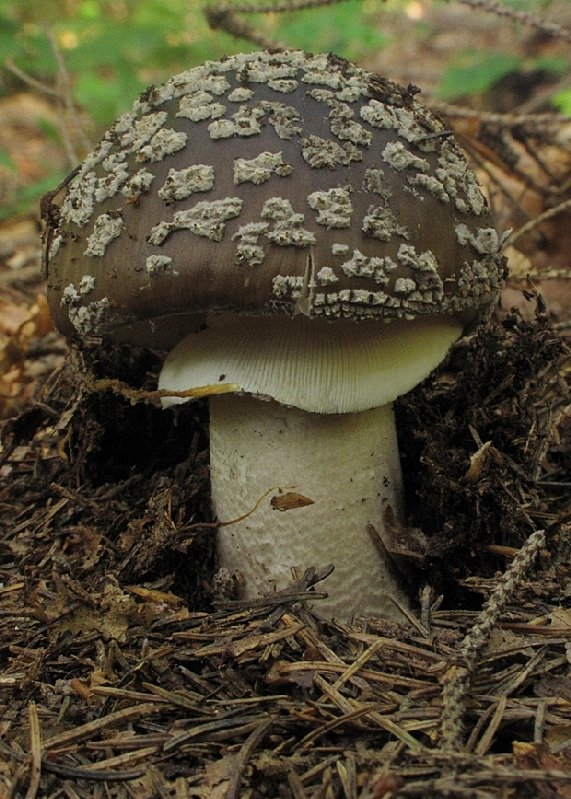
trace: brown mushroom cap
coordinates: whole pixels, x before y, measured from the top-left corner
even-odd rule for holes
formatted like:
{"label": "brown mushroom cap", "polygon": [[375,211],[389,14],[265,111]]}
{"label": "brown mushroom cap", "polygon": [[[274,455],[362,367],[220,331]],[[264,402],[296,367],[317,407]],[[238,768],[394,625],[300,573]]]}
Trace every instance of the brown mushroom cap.
{"label": "brown mushroom cap", "polygon": [[192,69],[145,91],[132,110],[117,121],[48,208],[45,248],[50,309],[57,327],[69,337],[96,337],[153,347],[170,347],[214,310],[263,315],[276,312],[323,318],[411,318],[428,314],[452,314],[469,326],[495,305],[503,273],[497,235],[475,177],[442,122],[414,99],[414,93],[330,55],[312,55],[296,52],[237,55]]}

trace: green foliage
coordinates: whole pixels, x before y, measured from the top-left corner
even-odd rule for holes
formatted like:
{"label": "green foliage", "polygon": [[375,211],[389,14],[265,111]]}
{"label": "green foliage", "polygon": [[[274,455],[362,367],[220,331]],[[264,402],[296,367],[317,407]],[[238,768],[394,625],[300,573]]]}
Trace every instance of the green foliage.
{"label": "green foliage", "polygon": [[[57,61],[47,32],[56,40],[72,81],[73,99],[88,112],[97,124],[104,127],[130,106],[137,94],[150,83],[206,60],[241,50],[253,49],[252,45],[221,32],[210,30],[201,11],[201,3],[191,0],[31,0],[0,0],[0,64],[10,60],[35,78],[52,84],[57,74]],[[277,15],[252,15],[251,21],[272,36],[289,42],[294,46],[316,51],[334,51],[349,58],[357,58],[382,46],[385,37],[374,23],[374,14],[381,5],[381,0],[350,0],[330,7]],[[0,79],[0,93],[11,90],[14,80],[6,71]]]}
{"label": "green foliage", "polygon": [[478,94],[483,94],[488,90],[500,79],[511,72],[515,71],[523,61],[518,55],[497,51],[473,51],[460,54],[454,58],[443,74],[438,91],[438,97],[445,99],[452,99],[463,96]]}
{"label": "green foliage", "polygon": [[104,127],[119,114],[125,105],[125,98],[135,98],[144,87],[144,81],[140,80],[136,71],[128,64],[115,71],[114,80],[110,81],[106,75],[95,69],[84,70],[79,74],[74,86],[74,96],[76,100],[83,108],[90,109],[90,114],[92,118],[99,126]]}
{"label": "green foliage", "polygon": [[47,139],[59,145],[62,145],[62,139],[60,131],[52,122],[42,117],[36,117],[34,121],[38,129],[45,135]]}
{"label": "green foliage", "polygon": [[16,38],[18,31],[18,27],[15,21],[7,14],[5,9],[0,6],[0,61],[4,62],[8,59],[13,57],[17,51]]}
{"label": "green foliage", "polygon": [[11,171],[15,171],[15,165],[13,161],[8,152],[1,148],[0,149],[0,167],[7,169]]}
{"label": "green foliage", "polygon": [[503,4],[519,11],[536,13],[540,13],[548,10],[553,1],[554,0],[502,0]]}
{"label": "green foliage", "polygon": [[519,69],[534,70],[542,70],[556,75],[561,74],[567,70],[568,64],[565,59],[552,57],[539,57],[535,59],[525,59],[515,54],[502,51],[489,50],[464,52],[455,56],[444,71],[438,90],[438,97],[445,99],[452,99],[460,97],[486,93],[502,78]]}
{"label": "green foliage", "polygon": [[[381,31],[377,15],[381,7],[381,2],[362,3],[362,0],[347,0],[329,7],[326,12],[321,7],[280,15],[273,26],[264,25],[264,29],[272,36],[292,46],[314,52],[326,52],[331,51],[353,60],[380,49],[387,43],[389,37]],[[251,17],[251,22],[259,21],[263,23],[263,19]]]}
{"label": "green foliage", "polygon": [[42,196],[59,184],[64,176],[59,173],[50,173],[49,175],[32,185],[20,188],[9,205],[0,205],[0,222],[17,214],[30,210],[34,205],[37,206]]}
{"label": "green foliage", "polygon": [[[54,82],[58,67],[48,33],[56,40],[72,82],[73,97],[102,126],[108,125],[116,116],[130,106],[137,94],[148,84],[211,57],[240,49],[240,43],[223,34],[210,31],[197,4],[184,0],[54,0],[39,3],[34,0],[0,0],[0,62],[12,61],[20,69],[49,84]],[[0,80],[0,92],[10,90],[14,78],[6,71]]]}
{"label": "green foliage", "polygon": [[563,114],[571,116],[571,89],[567,89],[562,91],[555,94],[553,98],[553,102],[556,108]]}

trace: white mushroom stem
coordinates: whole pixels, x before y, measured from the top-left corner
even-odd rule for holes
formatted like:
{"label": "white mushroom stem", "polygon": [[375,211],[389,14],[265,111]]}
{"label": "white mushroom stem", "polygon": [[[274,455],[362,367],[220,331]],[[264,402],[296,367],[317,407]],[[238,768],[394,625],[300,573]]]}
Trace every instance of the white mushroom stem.
{"label": "white mushroom stem", "polygon": [[327,591],[329,597],[314,604],[318,613],[346,619],[354,613],[399,616],[387,593],[406,603],[387,553],[391,541],[384,522],[390,507],[393,519],[401,517],[403,507],[401,474],[393,412],[391,404],[358,413],[320,415],[249,397],[228,394],[210,399],[211,479],[213,507],[220,522],[248,516],[218,530],[219,565],[242,575],[247,599],[288,586],[295,570],[300,576],[307,567],[334,564],[336,570],[317,588]]}
{"label": "white mushroom stem", "polygon": [[[386,597],[387,592],[401,598],[390,560],[385,519],[390,507],[396,519],[402,519],[403,507],[400,469],[392,407],[393,400],[413,387],[437,366],[461,331],[461,323],[447,316],[382,323],[279,318],[213,317],[206,329],[186,337],[166,358],[158,385],[172,392],[202,387],[202,394],[211,394],[211,480],[214,511],[221,522],[243,519],[219,529],[220,565],[243,575],[247,598],[284,587],[291,581],[292,571],[335,564],[335,571],[321,586],[331,595],[327,601],[316,605],[317,612],[348,618],[356,612],[395,616],[394,605]],[[294,493],[306,498],[300,507],[277,511],[274,505],[289,501]],[[237,394],[217,394],[226,387]],[[181,398],[171,397],[164,404],[180,402]]]}

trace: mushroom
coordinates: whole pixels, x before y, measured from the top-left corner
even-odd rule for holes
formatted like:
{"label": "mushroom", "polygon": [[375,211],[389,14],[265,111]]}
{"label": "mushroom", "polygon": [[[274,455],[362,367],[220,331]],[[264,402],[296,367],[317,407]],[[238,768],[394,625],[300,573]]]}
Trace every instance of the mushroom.
{"label": "mushroom", "polygon": [[48,213],[45,247],[50,308],[57,327],[70,338],[94,338],[168,351],[158,385],[171,391],[201,388],[210,395],[211,479],[213,510],[223,525],[218,532],[218,565],[242,576],[246,598],[285,587],[294,573],[312,565],[335,564],[326,583],[329,598],[316,606],[317,612],[346,618],[355,612],[394,615],[386,593],[407,601],[387,554],[391,547],[391,519],[404,519],[402,483],[392,402],[426,377],[443,359],[453,342],[495,306],[504,270],[489,212],[475,177],[444,123],[416,101],[414,87],[405,89],[334,56],[296,52],[240,54],[197,67],[147,89],[130,112],[120,118],[53,201]]}

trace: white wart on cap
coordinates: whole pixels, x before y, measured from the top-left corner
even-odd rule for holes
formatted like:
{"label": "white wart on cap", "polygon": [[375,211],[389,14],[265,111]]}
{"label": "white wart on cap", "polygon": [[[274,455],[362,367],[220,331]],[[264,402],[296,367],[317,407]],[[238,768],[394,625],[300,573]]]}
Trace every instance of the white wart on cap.
{"label": "white wart on cap", "polygon": [[[92,338],[172,350],[164,368],[160,385],[172,389],[225,384],[237,385],[241,395],[212,398],[212,476],[215,510],[223,521],[243,515],[270,488],[292,485],[311,502],[280,514],[270,499],[253,516],[221,533],[220,555],[224,565],[247,573],[247,595],[286,584],[292,569],[334,560],[337,570],[326,586],[332,595],[327,612],[378,612],[386,608],[382,590],[399,591],[367,528],[370,522],[382,537],[386,507],[402,514],[400,477],[390,402],[428,374],[441,361],[453,340],[495,306],[503,273],[497,237],[477,181],[443,123],[416,101],[414,93],[332,56],[291,52],[238,55],[190,70],[143,94],[131,112],[121,117],[53,202],[49,211],[45,253],[50,307],[57,326],[69,337]],[[306,458],[303,448],[309,437],[319,441],[318,455]],[[328,459],[337,465],[335,472],[315,474],[318,464]],[[357,548],[363,563],[353,568],[352,557]],[[317,548],[307,545],[314,532],[321,542]],[[365,458],[367,468],[356,467],[356,458]],[[281,457],[275,449],[288,439]]]}
{"label": "white wart on cap", "polygon": [[332,56],[291,53],[238,55],[192,69],[143,94],[132,110],[118,120],[53,203],[45,245],[50,307],[58,328],[71,337],[98,336],[155,346],[159,329],[170,346],[176,344],[181,327],[193,328],[211,311],[292,315],[301,311],[311,318],[403,318],[444,312],[472,322],[495,303],[503,267],[497,256],[498,239],[477,181],[443,123],[417,102],[413,93]]}

